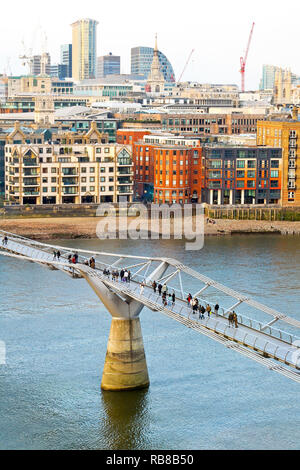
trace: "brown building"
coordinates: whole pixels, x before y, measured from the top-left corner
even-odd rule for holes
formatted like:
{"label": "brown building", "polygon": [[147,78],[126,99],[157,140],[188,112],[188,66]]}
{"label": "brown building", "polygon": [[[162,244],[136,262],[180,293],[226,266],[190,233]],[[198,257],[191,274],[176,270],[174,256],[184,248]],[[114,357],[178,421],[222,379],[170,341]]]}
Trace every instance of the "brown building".
{"label": "brown building", "polygon": [[228,135],[233,134],[243,134],[251,133],[255,134],[257,129],[257,121],[264,119],[265,115],[248,115],[240,113],[224,114],[202,114],[197,113],[193,114],[170,114],[162,117],[162,131],[178,133],[182,135],[204,136],[218,134]]}

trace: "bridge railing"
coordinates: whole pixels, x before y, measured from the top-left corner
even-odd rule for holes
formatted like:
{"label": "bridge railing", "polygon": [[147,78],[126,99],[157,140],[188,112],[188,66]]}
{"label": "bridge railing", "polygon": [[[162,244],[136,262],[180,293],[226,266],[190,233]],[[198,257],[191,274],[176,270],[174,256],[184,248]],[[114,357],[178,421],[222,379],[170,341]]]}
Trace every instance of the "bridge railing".
{"label": "bridge railing", "polygon": [[[29,240],[24,237],[19,237],[10,236],[8,241],[12,248],[14,248],[14,243],[16,243],[18,250],[25,256],[31,257],[45,261],[53,262],[53,247],[49,246],[36,246],[34,241]],[[300,338],[296,336],[271,326],[265,327],[265,324],[241,314],[237,314],[238,319],[238,323],[259,332],[263,331],[263,332],[271,337],[278,339],[292,345],[297,341],[300,341]],[[174,291],[176,296],[177,302],[180,301],[180,304],[177,303],[173,308],[175,312],[189,316],[193,310],[187,303],[185,304],[188,293],[182,291],[173,286],[168,288]],[[223,307],[218,310],[218,315],[224,318],[228,319],[230,312]],[[61,267],[62,270],[70,274],[75,275],[75,265],[70,265],[70,267]],[[65,249],[61,248],[61,257],[67,261],[68,256],[70,252],[69,248]],[[102,271],[106,267],[111,267],[109,264],[97,259],[97,263]],[[81,254],[79,256],[79,262],[86,263],[89,259],[85,256]],[[207,300],[198,297],[200,304],[205,306],[209,305]],[[143,275],[137,274],[135,277],[141,281],[145,280]],[[132,280],[132,283],[139,283],[139,281]],[[157,302],[161,302],[158,295]],[[20,243],[21,240],[25,243]]]}
{"label": "bridge railing", "polygon": [[[252,348],[259,351],[284,363],[300,369],[300,357],[294,354],[295,350],[283,344],[277,344],[268,339],[268,335],[263,336],[253,329],[252,331],[246,331],[242,328],[236,329],[221,321],[220,317],[210,317],[200,321],[195,321],[195,318],[191,318],[185,325],[195,329],[204,327],[210,331],[236,342],[244,346]],[[156,294],[148,288],[142,288],[136,281],[133,286],[129,289],[127,284],[125,291],[130,290],[136,300],[140,300],[150,309],[160,303],[162,299],[160,295]],[[186,305],[182,304],[168,305],[161,305],[159,310],[171,317],[178,320],[179,318],[187,320],[187,315],[182,315],[182,313],[187,313],[189,317],[191,314],[191,309]],[[118,290],[122,292],[122,287],[121,282],[113,281],[107,277],[110,286],[115,286]],[[104,275],[96,270],[91,274],[101,279],[106,279]],[[178,315],[177,309],[180,309],[181,315]],[[298,382],[299,380],[299,375],[296,376]],[[229,347],[233,347],[231,342]],[[239,346],[234,345],[235,348]]]}
{"label": "bridge railing", "polygon": [[[298,341],[300,345],[300,337],[291,334],[279,329],[269,326],[265,328],[265,324],[257,320],[250,318],[243,314],[237,314],[239,324],[247,327],[259,332],[264,328],[263,332],[268,335],[274,338],[278,339],[287,343],[291,345]],[[182,299],[182,292],[178,288],[171,286],[173,287],[169,287],[169,291],[175,291],[176,299],[180,301],[185,301],[189,294],[186,292],[184,292],[185,299]],[[220,307],[219,311],[217,315],[222,317],[228,320],[231,312],[224,307]],[[206,300],[197,296],[201,305],[203,305],[206,307],[211,303]],[[181,313],[185,312],[189,313],[192,309],[192,307],[188,306],[185,308],[181,308]],[[137,276],[141,281],[145,281],[144,280],[143,276],[139,275]]]}

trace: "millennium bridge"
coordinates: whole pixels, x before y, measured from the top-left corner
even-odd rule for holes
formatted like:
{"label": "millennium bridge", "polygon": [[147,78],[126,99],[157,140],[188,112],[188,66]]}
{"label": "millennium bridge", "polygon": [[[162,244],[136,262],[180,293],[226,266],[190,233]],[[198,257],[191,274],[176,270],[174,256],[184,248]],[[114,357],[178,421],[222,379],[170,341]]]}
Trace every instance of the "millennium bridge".
{"label": "millennium bridge", "polygon": [[[144,307],[164,315],[199,333],[208,337],[224,346],[255,361],[273,371],[300,383],[300,338],[286,331],[273,327],[278,321],[295,328],[300,328],[300,321],[275,310],[209,278],[173,259],[165,258],[157,258],[102,252],[98,252],[46,244],[0,230],[0,255],[13,258],[17,260],[36,263],[51,270],[61,271],[75,279],[85,279],[112,316],[112,321],[102,379],[101,389],[111,391],[125,391],[148,387],[150,383],[143,341],[140,319],[140,314]],[[201,305],[208,306],[208,300],[201,297],[209,289],[214,289],[233,299],[234,304],[229,308],[222,308],[203,319],[194,313],[187,301],[188,292],[185,290],[191,285],[191,281],[198,286],[197,292],[192,293],[193,298],[197,298]],[[230,324],[229,319],[231,313],[243,305],[247,305],[251,311],[259,311],[269,317],[269,321],[262,322],[241,314],[237,315],[238,328]],[[163,304],[161,296],[152,289],[153,281],[167,285],[176,295],[175,303]],[[105,273],[122,268],[131,271],[131,281],[125,283],[115,279]],[[70,254],[78,254],[77,264],[70,263]],[[88,263],[92,256],[96,262],[92,268]],[[53,252],[60,251],[61,256],[58,261]]]}

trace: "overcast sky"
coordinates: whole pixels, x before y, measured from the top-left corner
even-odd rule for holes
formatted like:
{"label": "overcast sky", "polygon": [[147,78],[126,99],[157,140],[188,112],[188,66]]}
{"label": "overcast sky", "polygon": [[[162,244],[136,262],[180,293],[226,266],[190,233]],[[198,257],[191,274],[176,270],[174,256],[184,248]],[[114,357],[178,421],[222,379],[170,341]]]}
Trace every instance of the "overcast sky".
{"label": "overcast sky", "polygon": [[34,45],[34,52],[39,53],[41,46],[41,28],[46,32],[48,39],[48,47],[53,63],[58,62],[60,44],[71,42],[71,23],[81,18],[90,18],[98,20],[98,56],[111,52],[121,56],[121,73],[130,73],[130,48],[136,46],[153,46],[155,34],[157,31],[159,49],[169,58],[175,70],[176,78],[180,76],[191,50],[196,50],[182,79],[207,83],[235,83],[240,85],[240,57],[244,54],[253,21],[256,23],[246,71],[246,89],[257,89],[263,63],[291,68],[294,73],[300,74],[299,36],[300,10],[299,0],[210,0],[155,0],[149,1],[135,0],[89,1],[75,0],[68,2],[57,0],[46,2],[34,0],[17,0],[13,3],[6,2],[1,5],[0,53],[0,73],[6,68],[9,58],[13,75],[27,72],[27,68],[23,67],[18,57],[23,52],[21,43],[23,38],[28,48]]}

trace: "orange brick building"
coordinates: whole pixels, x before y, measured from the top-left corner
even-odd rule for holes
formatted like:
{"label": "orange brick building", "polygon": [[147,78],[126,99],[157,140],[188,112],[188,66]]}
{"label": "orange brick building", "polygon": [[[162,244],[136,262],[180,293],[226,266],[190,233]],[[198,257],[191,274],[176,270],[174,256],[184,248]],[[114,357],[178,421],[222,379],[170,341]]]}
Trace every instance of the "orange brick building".
{"label": "orange brick building", "polygon": [[144,200],[152,200],[156,203],[181,203],[200,202],[202,178],[202,153],[199,140],[195,139],[186,139],[165,134],[159,135],[149,134],[151,135],[145,135],[141,141],[137,141],[133,146],[133,157],[135,161],[135,194],[137,198]]}

